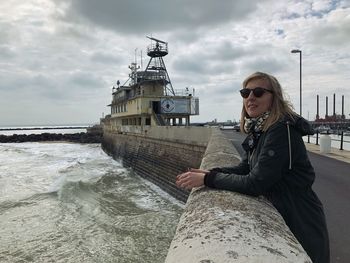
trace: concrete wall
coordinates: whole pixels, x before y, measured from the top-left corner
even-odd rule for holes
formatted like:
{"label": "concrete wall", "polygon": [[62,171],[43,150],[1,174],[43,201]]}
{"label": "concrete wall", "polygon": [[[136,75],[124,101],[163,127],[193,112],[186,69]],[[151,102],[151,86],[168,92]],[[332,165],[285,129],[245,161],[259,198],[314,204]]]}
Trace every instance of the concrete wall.
{"label": "concrete wall", "polygon": [[[274,207],[266,200],[262,198],[256,198],[228,191],[210,189],[204,187],[192,191],[186,204],[185,210],[180,219],[175,235],[168,252],[165,263],[213,263],[242,262],[281,263],[286,262],[295,263],[300,262],[305,263],[311,261],[301,246],[285,224],[283,219]],[[230,142],[217,130],[212,134],[201,165],[202,170],[218,166],[226,166],[238,162],[236,151]]]}
{"label": "concrete wall", "polygon": [[163,140],[168,141],[177,142],[181,144],[189,144],[202,146],[206,146],[210,138],[212,129],[208,127],[181,126],[143,126],[129,125],[109,128],[112,126],[109,125],[103,129],[109,133],[125,133],[137,135],[142,136],[149,138],[153,138],[157,140]]}
{"label": "concrete wall", "polygon": [[[205,137],[208,141],[210,129],[206,128],[201,128],[202,132],[199,131],[198,127],[191,127],[196,129],[175,129],[164,129],[150,129],[147,138],[144,133],[138,134],[126,134],[105,130],[102,142],[102,148],[109,154],[113,156],[113,158],[122,160],[124,166],[131,167],[141,176],[149,180],[157,185],[176,198],[185,202],[189,194],[189,192],[176,187],[175,182],[176,176],[190,167],[199,167],[206,148]],[[195,143],[195,138],[198,138],[199,143]]]}

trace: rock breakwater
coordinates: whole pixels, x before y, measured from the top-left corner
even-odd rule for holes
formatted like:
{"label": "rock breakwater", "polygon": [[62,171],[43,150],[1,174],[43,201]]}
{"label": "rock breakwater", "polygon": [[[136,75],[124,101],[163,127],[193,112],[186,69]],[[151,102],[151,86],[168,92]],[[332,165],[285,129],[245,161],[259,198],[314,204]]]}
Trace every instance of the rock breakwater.
{"label": "rock breakwater", "polygon": [[30,142],[53,141],[64,141],[80,143],[101,143],[102,134],[98,133],[88,133],[80,132],[82,133],[65,134],[57,133],[59,134],[53,133],[31,134],[28,135],[24,134],[15,134],[7,136],[5,135],[0,135],[0,143],[13,143]]}

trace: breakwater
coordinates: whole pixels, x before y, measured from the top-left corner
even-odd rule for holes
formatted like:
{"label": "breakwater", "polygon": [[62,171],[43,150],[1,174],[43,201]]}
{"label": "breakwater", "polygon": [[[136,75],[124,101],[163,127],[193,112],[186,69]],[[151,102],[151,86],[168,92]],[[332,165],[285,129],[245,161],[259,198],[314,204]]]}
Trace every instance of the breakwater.
{"label": "breakwater", "polygon": [[57,133],[59,134],[53,133],[30,134],[22,134],[4,135],[0,135],[0,143],[11,143],[32,142],[55,141],[61,141],[81,143],[101,143],[102,134],[96,133],[86,133],[82,132],[80,133],[65,134]]}

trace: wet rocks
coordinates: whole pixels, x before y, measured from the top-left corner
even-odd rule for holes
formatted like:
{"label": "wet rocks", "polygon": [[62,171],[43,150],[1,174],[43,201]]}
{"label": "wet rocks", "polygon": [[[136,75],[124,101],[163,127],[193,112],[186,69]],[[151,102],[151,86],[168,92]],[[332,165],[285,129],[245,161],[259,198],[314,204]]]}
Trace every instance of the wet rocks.
{"label": "wet rocks", "polygon": [[7,136],[5,135],[0,135],[0,143],[10,143],[33,142],[56,141],[63,141],[81,143],[101,143],[102,134],[98,133],[88,133],[80,132],[82,133],[64,134],[49,133],[35,134],[28,134],[30,135],[22,134],[15,134]]}

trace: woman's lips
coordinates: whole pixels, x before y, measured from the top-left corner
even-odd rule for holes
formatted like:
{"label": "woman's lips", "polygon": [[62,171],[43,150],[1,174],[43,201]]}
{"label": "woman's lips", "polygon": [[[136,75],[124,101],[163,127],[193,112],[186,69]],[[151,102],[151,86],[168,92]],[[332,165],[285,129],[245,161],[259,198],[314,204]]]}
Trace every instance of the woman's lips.
{"label": "woman's lips", "polygon": [[250,105],[248,105],[248,109],[255,109],[257,106],[258,105],[252,104]]}

